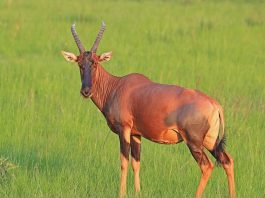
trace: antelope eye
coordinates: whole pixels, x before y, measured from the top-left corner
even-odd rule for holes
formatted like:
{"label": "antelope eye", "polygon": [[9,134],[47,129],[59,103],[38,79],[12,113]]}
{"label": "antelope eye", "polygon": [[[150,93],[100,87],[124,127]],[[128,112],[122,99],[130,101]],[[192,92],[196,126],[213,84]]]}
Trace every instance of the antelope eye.
{"label": "antelope eye", "polygon": [[91,62],[91,66],[92,65],[96,62],[92,59],[88,60]]}

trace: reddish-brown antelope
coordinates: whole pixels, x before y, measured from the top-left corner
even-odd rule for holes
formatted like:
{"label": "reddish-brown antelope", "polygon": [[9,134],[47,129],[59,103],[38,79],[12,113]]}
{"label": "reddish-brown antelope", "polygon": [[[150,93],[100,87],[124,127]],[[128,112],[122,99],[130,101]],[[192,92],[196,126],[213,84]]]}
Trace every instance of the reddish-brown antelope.
{"label": "reddish-brown antelope", "polygon": [[100,55],[95,54],[105,29],[105,24],[102,22],[102,26],[90,51],[86,51],[79,38],[75,29],[75,24],[72,25],[71,31],[80,53],[79,57],[69,52],[62,51],[64,58],[68,61],[78,63],[82,84],[80,91],[84,98],[91,98],[94,103],[106,118],[109,128],[119,136],[120,144],[121,175],[120,184],[120,196],[123,197],[126,193],[126,182],[130,150],[131,152],[131,161],[134,174],[134,183],[136,192],[140,192],[140,180],[139,176],[140,166],[140,153],[141,137],[163,144],[176,144],[183,141],[186,143],[192,155],[200,167],[202,174],[196,193],[196,197],[201,197],[214,166],[203,150],[205,148],[215,157],[218,163],[222,165],[227,175],[230,196],[235,197],[234,172],[234,163],[232,157],[224,150],[224,117],[222,108],[217,101],[199,91],[185,88],[173,85],[166,85],[153,82],[143,75],[135,73],[120,77],[113,76],[102,67],[100,63],[111,59],[112,53],[108,52]]}

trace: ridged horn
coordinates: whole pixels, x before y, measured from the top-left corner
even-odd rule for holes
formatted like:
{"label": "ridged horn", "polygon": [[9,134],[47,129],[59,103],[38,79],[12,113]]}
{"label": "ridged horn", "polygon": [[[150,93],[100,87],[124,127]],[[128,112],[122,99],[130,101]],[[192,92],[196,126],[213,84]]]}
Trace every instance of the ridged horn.
{"label": "ridged horn", "polygon": [[94,43],[91,49],[91,53],[92,52],[96,53],[99,43],[102,37],[105,30],[106,26],[103,20],[102,23],[102,24],[98,34]]}
{"label": "ridged horn", "polygon": [[73,23],[71,27],[71,31],[75,41],[79,50],[80,54],[86,51],[85,50],[85,49],[80,40],[77,34],[75,27],[75,23]]}

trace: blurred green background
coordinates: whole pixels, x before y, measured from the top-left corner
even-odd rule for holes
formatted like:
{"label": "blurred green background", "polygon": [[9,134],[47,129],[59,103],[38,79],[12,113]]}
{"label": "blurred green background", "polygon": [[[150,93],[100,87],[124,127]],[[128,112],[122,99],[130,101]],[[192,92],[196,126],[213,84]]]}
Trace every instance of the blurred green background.
{"label": "blurred green background", "polygon": [[[0,155],[19,167],[2,174],[6,179],[0,179],[0,197],[117,197],[119,185],[119,142],[117,136],[110,132],[104,118],[91,101],[80,98],[80,82],[78,68],[73,64],[66,63],[60,51],[78,52],[70,31],[71,24],[75,22],[81,41],[90,49],[103,19],[107,27],[97,53],[113,50],[113,57],[111,61],[102,65],[112,74],[120,76],[133,72],[142,73],[157,82],[177,85],[198,89],[218,100],[225,109],[227,140],[227,149],[235,159],[235,178],[238,197],[265,197],[265,171],[264,167],[265,115],[265,1],[197,1],[193,0],[171,1],[92,1],[85,0],[65,1],[1,0],[0,6]],[[142,149],[141,178],[142,191],[140,197],[193,197],[200,178],[200,171],[185,144],[163,146],[143,139]],[[221,168],[215,168],[204,193],[204,197],[229,197],[225,173]],[[134,197],[133,186],[133,175],[130,168],[128,183],[128,197]]]}

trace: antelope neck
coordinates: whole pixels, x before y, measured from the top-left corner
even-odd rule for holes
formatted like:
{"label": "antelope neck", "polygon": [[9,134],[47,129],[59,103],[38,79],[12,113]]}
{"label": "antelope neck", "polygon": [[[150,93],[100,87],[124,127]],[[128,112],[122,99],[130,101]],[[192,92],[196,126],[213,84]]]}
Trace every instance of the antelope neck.
{"label": "antelope neck", "polygon": [[108,98],[110,95],[114,90],[120,78],[112,75],[109,73],[99,64],[96,78],[93,82],[92,84],[93,84],[92,90],[93,94],[91,98],[94,103],[99,109],[101,112],[104,107]]}

